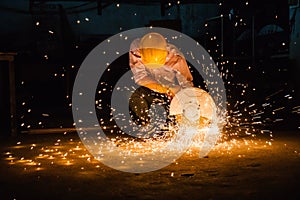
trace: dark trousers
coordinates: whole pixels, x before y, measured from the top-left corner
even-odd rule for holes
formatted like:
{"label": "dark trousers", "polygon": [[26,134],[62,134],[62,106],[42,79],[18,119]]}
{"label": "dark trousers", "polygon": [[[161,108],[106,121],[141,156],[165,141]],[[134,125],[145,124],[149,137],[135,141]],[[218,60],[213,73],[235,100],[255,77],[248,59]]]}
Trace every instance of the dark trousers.
{"label": "dark trousers", "polygon": [[146,87],[141,86],[137,89],[134,92],[131,96],[129,100],[129,108],[132,119],[136,124],[140,125],[144,125],[148,124],[150,119],[148,115],[148,112],[151,106],[151,104],[155,103],[159,103],[160,104],[165,108],[167,116],[169,115],[169,106],[170,102],[168,98],[165,94],[155,92],[152,90]]}

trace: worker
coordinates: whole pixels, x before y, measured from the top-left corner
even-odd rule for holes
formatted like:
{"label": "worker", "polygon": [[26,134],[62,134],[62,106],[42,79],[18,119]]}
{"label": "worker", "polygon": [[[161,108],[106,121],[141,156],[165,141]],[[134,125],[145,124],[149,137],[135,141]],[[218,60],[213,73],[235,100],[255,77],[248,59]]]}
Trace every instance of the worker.
{"label": "worker", "polygon": [[140,86],[132,93],[129,102],[129,108],[132,119],[136,124],[144,126],[150,123],[149,111],[151,104],[159,102],[163,105],[168,116],[170,102],[175,95],[182,89],[189,87],[193,87],[193,78],[183,54],[179,51],[177,47],[167,42],[165,38],[160,33],[152,32],[144,35],[142,38],[138,38],[133,41],[130,46],[129,59],[131,69],[135,83]]}

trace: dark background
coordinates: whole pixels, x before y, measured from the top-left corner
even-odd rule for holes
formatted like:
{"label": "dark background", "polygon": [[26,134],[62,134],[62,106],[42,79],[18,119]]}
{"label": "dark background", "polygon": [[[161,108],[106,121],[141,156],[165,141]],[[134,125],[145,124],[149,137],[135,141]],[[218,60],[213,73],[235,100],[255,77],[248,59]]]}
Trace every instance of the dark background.
{"label": "dark background", "polygon": [[[148,26],[158,26],[178,30],[197,40],[211,55],[222,73],[227,91],[228,105],[228,111],[231,116],[231,127],[239,121],[235,115],[241,113],[244,123],[237,126],[251,127],[257,120],[269,128],[273,128],[298,130],[300,126],[299,121],[299,72],[300,66],[299,55],[299,26],[300,16],[296,1],[257,1],[253,0],[231,1],[208,1],[204,0],[194,1],[77,1],[35,1],[29,0],[11,1],[7,0],[0,3],[0,52],[18,52],[15,61],[18,131],[22,133],[32,129],[59,128],[73,127],[72,115],[70,107],[73,82],[81,63],[89,52],[102,41],[110,36],[129,29]],[[1,62],[0,74],[1,110],[1,128],[4,134],[9,132],[8,87],[8,76],[7,63]],[[112,64],[110,73],[103,74],[102,80],[107,81],[108,85],[113,85],[116,80],[129,69],[128,62],[128,55],[123,55]],[[109,106],[100,111],[100,115],[109,118]],[[205,86],[197,75],[195,85]],[[109,104],[108,95],[98,98],[104,98],[103,105]],[[259,119],[255,114],[262,111]],[[126,66],[119,70],[119,65]]]}

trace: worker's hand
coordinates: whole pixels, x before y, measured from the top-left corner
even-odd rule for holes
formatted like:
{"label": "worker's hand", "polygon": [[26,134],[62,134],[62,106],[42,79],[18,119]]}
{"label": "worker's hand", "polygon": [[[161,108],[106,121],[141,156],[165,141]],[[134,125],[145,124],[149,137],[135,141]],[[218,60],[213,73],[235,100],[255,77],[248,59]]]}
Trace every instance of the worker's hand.
{"label": "worker's hand", "polygon": [[173,95],[174,93],[174,97],[176,93],[180,91],[181,87],[179,85],[175,85],[177,86],[171,87],[169,89],[172,93]]}
{"label": "worker's hand", "polygon": [[176,87],[172,87],[168,88],[168,90],[167,95],[170,101],[171,101],[176,94],[178,91],[179,93],[180,87],[181,86],[174,86]]}

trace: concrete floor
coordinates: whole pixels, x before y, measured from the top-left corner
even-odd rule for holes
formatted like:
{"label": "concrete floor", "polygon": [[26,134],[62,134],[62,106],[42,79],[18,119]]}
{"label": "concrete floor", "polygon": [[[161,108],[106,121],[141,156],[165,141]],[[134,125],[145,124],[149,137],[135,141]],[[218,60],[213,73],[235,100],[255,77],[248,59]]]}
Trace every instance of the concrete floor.
{"label": "concrete floor", "polygon": [[114,170],[95,160],[84,147],[76,133],[60,134],[28,135],[20,135],[14,138],[1,138],[0,147],[1,152],[0,167],[0,199],[18,200],[29,199],[300,199],[300,131],[284,132],[274,131],[271,139],[269,135],[259,135],[255,137],[242,137],[221,142],[209,154],[207,158],[199,158],[195,149],[185,154],[175,162],[164,168],[157,171],[140,174],[127,173]]}

